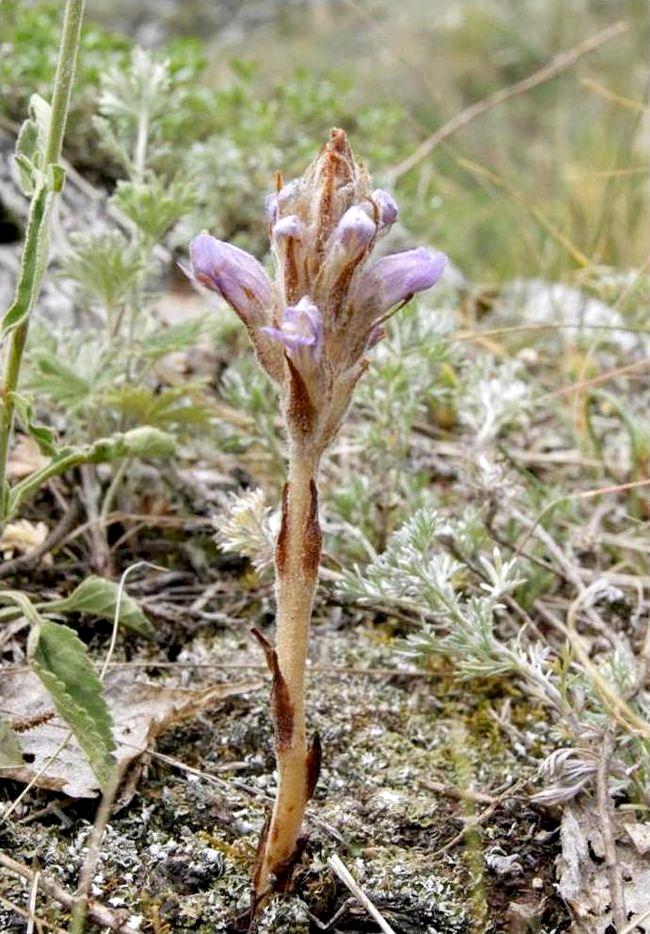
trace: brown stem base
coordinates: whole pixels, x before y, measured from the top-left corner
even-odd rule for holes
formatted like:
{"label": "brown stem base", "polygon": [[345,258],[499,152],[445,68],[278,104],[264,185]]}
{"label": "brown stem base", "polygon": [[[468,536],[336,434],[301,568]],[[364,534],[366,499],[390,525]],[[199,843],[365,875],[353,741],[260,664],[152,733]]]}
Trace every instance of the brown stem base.
{"label": "brown stem base", "polygon": [[308,746],[305,722],[304,683],[310,618],[320,559],[321,538],[318,520],[318,500],[315,479],[317,459],[304,456],[304,452],[294,449],[290,461],[289,479],[283,495],[281,527],[278,536],[275,555],[277,616],[277,640],[274,648],[259,631],[253,630],[264,651],[273,680],[271,700],[275,730],[278,788],[273,810],[260,841],[253,879],[253,914],[275,893],[288,890],[295,867],[304,849],[305,841],[301,833],[306,806],[314,791],[320,768],[320,741],[317,736]]}

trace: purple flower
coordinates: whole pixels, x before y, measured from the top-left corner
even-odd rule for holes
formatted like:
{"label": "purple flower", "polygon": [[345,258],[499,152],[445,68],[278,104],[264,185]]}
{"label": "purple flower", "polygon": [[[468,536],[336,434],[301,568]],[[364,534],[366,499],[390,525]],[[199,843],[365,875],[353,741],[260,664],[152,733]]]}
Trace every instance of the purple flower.
{"label": "purple flower", "polygon": [[350,303],[356,308],[365,312],[369,312],[375,317],[380,316],[399,303],[407,299],[414,294],[430,288],[438,281],[447,263],[447,257],[439,252],[433,254],[424,248],[419,248],[390,255],[379,260],[371,266],[363,269],[354,284]]}
{"label": "purple flower", "polygon": [[259,325],[268,319],[273,300],[273,288],[270,280],[260,263],[250,254],[232,245],[203,233],[193,239],[189,246],[190,260],[190,270],[184,270],[188,276],[207,288],[218,293],[227,301],[247,325]]}
{"label": "purple flower", "polygon": [[378,214],[378,228],[381,232],[387,229],[396,221],[399,212],[399,208],[396,202],[389,193],[381,189],[376,189],[372,194],[371,199],[377,210]]}
{"label": "purple flower", "polygon": [[279,328],[271,327],[264,327],[260,329],[271,338],[282,343],[291,357],[299,363],[319,362],[322,353],[323,337],[322,317],[318,307],[311,302],[309,298],[305,296],[296,305],[285,309]]}
{"label": "purple flower", "polygon": [[339,245],[343,248],[346,259],[350,261],[356,259],[359,255],[368,245],[375,235],[377,229],[375,224],[361,206],[355,205],[348,209],[341,218],[332,235],[332,247]]}

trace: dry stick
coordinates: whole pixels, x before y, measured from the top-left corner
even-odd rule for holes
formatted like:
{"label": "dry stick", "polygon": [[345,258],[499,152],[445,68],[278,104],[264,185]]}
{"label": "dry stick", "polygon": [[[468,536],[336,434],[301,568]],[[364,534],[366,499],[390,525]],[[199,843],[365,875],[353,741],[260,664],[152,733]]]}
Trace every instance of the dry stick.
{"label": "dry stick", "polygon": [[535,519],[517,548],[517,556],[519,556],[531,537],[546,515],[550,511],[557,506],[567,501],[574,500],[588,499],[593,497],[617,492],[621,492],[646,486],[650,486],[650,479],[645,479],[627,483],[611,485],[581,492],[574,493],[559,497],[553,500],[542,509]]}
{"label": "dry stick", "polygon": [[625,700],[611,686],[591,660],[580,636],[576,630],[576,619],[579,608],[587,600],[600,588],[602,582],[598,581],[583,592],[576,598],[568,609],[566,626],[552,616],[552,621],[568,639],[578,659],[590,678],[601,698],[609,707],[611,714],[628,732],[650,738],[650,723],[634,711]]}
{"label": "dry stick", "polygon": [[[137,926],[130,923],[130,918],[119,912],[114,911],[97,901],[91,900],[88,904],[88,916],[99,925],[122,934],[133,934],[138,930]],[[72,910],[76,901],[73,895],[49,877],[40,872],[39,877],[40,888],[48,895],[53,898],[68,910]],[[0,852],[0,866],[29,882],[33,882],[35,871],[23,864]]]}
{"label": "dry stick", "polygon": [[24,555],[4,562],[0,564],[0,578],[32,568],[47,554],[65,539],[73,528],[80,511],[79,503],[75,500],[69,507],[60,520],[43,542]]}
{"label": "dry stick", "polygon": [[609,775],[614,747],[614,732],[610,729],[605,734],[597,773],[596,786],[598,810],[601,823],[601,829],[605,854],[605,860],[608,878],[614,926],[617,931],[621,931],[625,925],[626,917],[622,883],[621,868],[618,862],[611,817],[612,811],[609,789]]}
{"label": "dry stick", "polygon": [[646,371],[646,378],[650,378],[649,366],[647,360],[641,360],[636,362],[602,373],[595,377],[588,379],[579,381],[542,395],[538,401],[545,401],[565,395],[587,388],[600,385],[625,375],[634,374],[638,371]]}
{"label": "dry stick", "polygon": [[633,920],[618,932],[618,934],[632,934],[641,930],[640,925],[650,917],[650,907],[647,911],[633,919]]}
{"label": "dry stick", "polygon": [[[545,548],[551,557],[555,558],[565,577],[575,588],[579,594],[585,594],[586,590],[579,573],[550,534],[546,531],[542,525],[538,524],[534,530],[534,535]],[[594,628],[603,633],[607,634],[607,628],[597,612],[586,603],[585,610]],[[516,510],[512,513],[522,524],[526,524],[526,517]],[[522,553],[520,546],[517,550],[517,556]]]}
{"label": "dry stick", "polygon": [[89,912],[89,894],[100,852],[100,847],[111,813],[116,794],[122,777],[122,771],[116,768],[109,787],[104,791],[90,835],[87,842],[87,850],[83,865],[81,870],[79,884],[71,914],[70,934],[83,934],[86,916]]}
{"label": "dry stick", "polygon": [[28,909],[28,921],[26,934],[33,934],[34,930],[36,905],[38,889],[38,884],[40,876],[40,872],[36,870],[31,887]]}
{"label": "dry stick", "polygon": [[341,880],[368,912],[383,933],[384,934],[397,934],[384,918],[369,898],[363,891],[338,855],[335,854],[328,859],[328,864],[338,877]]}
{"label": "dry stick", "polygon": [[[13,911],[23,917],[27,922],[29,919],[29,912],[20,906],[7,899],[0,895],[0,902]],[[56,934],[67,934],[63,928],[54,925],[42,918],[37,918],[35,919],[39,932],[45,929],[56,931]]]}
{"label": "dry stick", "polygon": [[558,54],[546,65],[526,78],[479,101],[457,114],[428,138],[408,157],[388,172],[388,177],[393,184],[402,176],[411,170],[429,155],[441,143],[484,113],[512,98],[527,92],[553,78],[570,67],[583,56],[596,50],[606,43],[626,32],[629,27],[624,21],[620,21],[599,32],[573,47]]}

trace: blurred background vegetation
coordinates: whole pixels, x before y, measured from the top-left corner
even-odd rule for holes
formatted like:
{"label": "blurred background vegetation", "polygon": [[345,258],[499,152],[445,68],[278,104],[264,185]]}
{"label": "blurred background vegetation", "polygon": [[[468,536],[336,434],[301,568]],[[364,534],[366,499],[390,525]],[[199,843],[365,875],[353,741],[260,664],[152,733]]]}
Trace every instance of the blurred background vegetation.
{"label": "blurred background vegetation", "polygon": [[[111,184],[121,171],[92,127],[102,73],[126,68],[134,42],[153,49],[172,63],[173,105],[162,115],[157,133],[156,169],[165,177],[195,180],[198,202],[173,235],[180,246],[199,227],[263,250],[264,226],[259,207],[278,167],[288,176],[299,172],[332,125],[342,125],[368,161],[378,183],[429,134],[464,107],[530,74],[560,51],[621,18],[631,26],[626,33],[548,83],[485,114],[400,178],[395,189],[412,234],[445,250],[472,280],[491,287],[519,275],[572,280],[589,285],[592,267],[640,266],[647,252],[647,157],[649,126],[646,107],[648,18],[646,0],[547,0],[438,0],[295,2],[139,2],[90,0],[66,152],[74,163],[97,180]],[[32,90],[47,95],[54,70],[60,3],[3,0],[0,113],[8,120],[21,120]]]}

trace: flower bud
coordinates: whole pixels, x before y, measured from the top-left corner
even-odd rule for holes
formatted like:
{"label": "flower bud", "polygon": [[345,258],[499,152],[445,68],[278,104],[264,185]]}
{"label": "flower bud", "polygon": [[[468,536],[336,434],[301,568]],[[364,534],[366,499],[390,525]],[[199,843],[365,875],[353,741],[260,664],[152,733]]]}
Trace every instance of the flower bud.
{"label": "flower bud", "polygon": [[323,337],[322,316],[317,306],[312,303],[309,298],[305,296],[295,305],[285,309],[279,328],[273,327],[264,327],[260,329],[271,338],[280,342],[286,349],[291,358],[302,368],[306,365],[319,362],[322,353]]}
{"label": "flower bud", "polygon": [[273,226],[272,235],[275,240],[280,240],[288,238],[292,238],[302,240],[304,233],[304,226],[298,215],[288,215],[283,217]]}
{"label": "flower bud", "polygon": [[219,240],[203,232],[190,242],[190,269],[184,270],[191,279],[222,296],[247,325],[260,325],[268,320],[273,302],[273,286],[262,266],[253,256],[237,247]]}
{"label": "flower bud", "polygon": [[375,235],[376,231],[376,226],[362,207],[358,205],[354,205],[345,212],[335,229],[332,235],[330,250],[341,247],[346,261],[349,262],[357,258],[369,244]]}
{"label": "flower bud", "polygon": [[378,231],[382,232],[388,230],[398,217],[399,212],[399,208],[396,202],[389,193],[381,189],[376,189],[372,194],[370,199],[377,216]]}
{"label": "flower bud", "polygon": [[291,214],[283,217],[275,224],[272,230],[272,242],[275,249],[281,279],[284,289],[284,299],[286,303],[294,302],[309,289],[305,280],[302,245],[305,235],[305,226],[297,215]]}
{"label": "flower bud", "polygon": [[441,276],[447,262],[446,256],[439,252],[433,254],[424,248],[418,248],[384,257],[368,268],[363,269],[353,285],[350,301],[354,308],[373,318],[379,317],[399,303],[406,300],[414,294],[425,290],[433,286]]}

